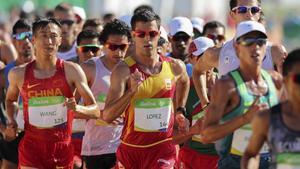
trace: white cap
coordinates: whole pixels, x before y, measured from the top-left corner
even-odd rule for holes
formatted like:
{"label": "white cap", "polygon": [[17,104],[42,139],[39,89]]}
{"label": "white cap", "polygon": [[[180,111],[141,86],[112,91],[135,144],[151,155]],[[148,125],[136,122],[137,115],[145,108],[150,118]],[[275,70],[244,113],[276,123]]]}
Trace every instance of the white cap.
{"label": "white cap", "polygon": [[131,28],[131,21],[132,15],[122,15],[124,16],[120,16],[119,19],[124,22]]}
{"label": "white cap", "polygon": [[189,47],[189,53],[194,55],[197,56],[198,56],[205,52],[205,50],[206,50],[211,47],[215,46],[214,41],[206,37],[197,37],[199,38],[194,39],[191,43]]}
{"label": "white cap", "polygon": [[197,17],[193,17],[192,19],[191,17],[191,23],[192,21],[193,28],[197,29],[200,33],[202,33],[204,24],[204,20],[201,18]]}
{"label": "white cap", "polygon": [[161,37],[167,41],[168,42],[169,42],[167,33],[164,27],[162,26],[160,26],[160,37]]}
{"label": "white cap", "polygon": [[266,30],[263,24],[260,23],[255,21],[244,21],[240,23],[239,23],[237,27],[236,34],[234,39],[236,40],[240,37],[250,32],[257,31],[263,33],[267,39],[267,35]]}
{"label": "white cap", "polygon": [[86,20],[86,14],[84,8],[77,6],[73,6],[73,8],[75,15],[78,15],[82,20]]}
{"label": "white cap", "polygon": [[172,19],[169,25],[169,32],[170,36],[174,36],[175,34],[179,32],[183,32],[187,34],[192,37],[193,35],[193,27],[191,22],[188,18],[184,17],[176,17]]}

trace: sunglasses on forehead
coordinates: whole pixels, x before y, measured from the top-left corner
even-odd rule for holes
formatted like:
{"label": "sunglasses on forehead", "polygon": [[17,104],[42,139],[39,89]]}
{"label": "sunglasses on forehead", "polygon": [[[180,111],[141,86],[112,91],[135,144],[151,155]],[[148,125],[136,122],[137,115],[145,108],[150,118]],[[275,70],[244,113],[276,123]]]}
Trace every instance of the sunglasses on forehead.
{"label": "sunglasses on forehead", "polygon": [[152,38],[156,37],[159,33],[158,31],[153,31],[155,30],[147,32],[143,31],[134,31],[134,33],[137,37],[141,38],[145,38],[146,34],[147,35],[151,36],[149,37]]}
{"label": "sunglasses on forehead", "polygon": [[298,74],[293,74],[292,76],[293,82],[294,82],[300,85],[300,73]]}
{"label": "sunglasses on forehead", "polygon": [[244,14],[248,12],[250,10],[252,14],[255,14],[261,11],[261,8],[256,6],[246,7],[248,6],[236,6],[238,7],[234,7],[232,10],[232,11],[240,14]]}
{"label": "sunglasses on forehead", "polygon": [[21,32],[23,33],[14,34],[12,37],[17,40],[23,40],[27,39],[31,40],[32,38],[32,32]]}
{"label": "sunglasses on forehead", "polygon": [[130,45],[128,44],[120,44],[106,43],[104,46],[112,51],[117,51],[115,50],[119,49],[123,51]]}
{"label": "sunglasses on forehead", "polygon": [[266,45],[267,41],[267,39],[263,38],[244,38],[246,39],[241,39],[237,41],[237,43],[242,45],[245,46],[253,46],[251,45],[256,44],[260,46]]}
{"label": "sunglasses on forehead", "polygon": [[100,50],[100,46],[98,45],[80,45],[82,46],[77,46],[77,49],[81,52],[85,53],[90,51],[94,53],[96,53]]}
{"label": "sunglasses on forehead", "polygon": [[73,25],[75,22],[75,21],[68,19],[64,20],[59,20],[60,24],[63,25],[65,24],[69,26]]}

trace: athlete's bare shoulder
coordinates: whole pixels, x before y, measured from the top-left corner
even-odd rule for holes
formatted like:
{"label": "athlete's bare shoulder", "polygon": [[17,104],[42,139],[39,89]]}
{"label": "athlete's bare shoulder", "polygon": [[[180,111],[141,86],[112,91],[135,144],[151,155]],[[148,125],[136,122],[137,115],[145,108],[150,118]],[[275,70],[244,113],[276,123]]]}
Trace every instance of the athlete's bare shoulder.
{"label": "athlete's bare shoulder", "polygon": [[173,73],[177,76],[178,75],[180,75],[186,71],[186,67],[183,61],[179,59],[171,58],[170,59],[170,60],[172,68]]}
{"label": "athlete's bare shoulder", "polygon": [[199,64],[201,65],[203,64],[208,65],[212,67],[217,67],[218,65],[219,56],[221,49],[221,47],[210,47],[212,48],[208,48],[200,58],[199,60]]}
{"label": "athlete's bare shoulder", "polygon": [[127,64],[123,61],[120,62],[113,68],[112,73],[114,76],[114,77],[118,77],[123,79],[124,77],[125,79],[129,78],[130,72],[130,70]]}

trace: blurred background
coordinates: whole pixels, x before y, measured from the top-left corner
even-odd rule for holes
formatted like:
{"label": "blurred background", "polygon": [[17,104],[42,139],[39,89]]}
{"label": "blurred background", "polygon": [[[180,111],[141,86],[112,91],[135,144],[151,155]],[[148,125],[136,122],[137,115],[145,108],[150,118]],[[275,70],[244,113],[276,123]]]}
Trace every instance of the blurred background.
{"label": "blurred background", "polygon": [[[143,4],[151,5],[157,13],[161,16],[163,25],[167,28],[167,25],[171,18],[175,16],[198,17],[202,18],[205,22],[213,20],[217,20],[226,25],[227,29],[226,35],[229,39],[232,35],[234,27],[228,16],[229,10],[229,0],[1,0],[0,5],[0,28],[9,31],[11,30],[11,25],[20,17],[35,18],[36,16],[43,17],[49,12],[58,4],[62,2],[67,2],[73,5],[84,8],[87,16],[87,18],[101,18],[106,14],[111,13],[119,17],[126,15],[131,15],[136,7]],[[266,25],[272,42],[277,43],[283,43],[289,51],[299,46],[300,40],[300,0],[262,0],[262,5],[265,15]]]}

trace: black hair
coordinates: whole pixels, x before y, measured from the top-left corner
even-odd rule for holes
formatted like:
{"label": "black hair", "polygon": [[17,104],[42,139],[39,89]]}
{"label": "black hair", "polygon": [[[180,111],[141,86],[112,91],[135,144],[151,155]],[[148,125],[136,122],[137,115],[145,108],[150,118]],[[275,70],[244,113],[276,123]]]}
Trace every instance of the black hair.
{"label": "black hair", "polygon": [[136,9],[135,7],[134,14],[135,14],[141,11],[148,10],[152,12],[154,11],[152,7],[153,6],[147,5],[142,5],[138,6]]}
{"label": "black hair", "polygon": [[113,21],[106,24],[100,35],[100,39],[99,37],[101,43],[104,44],[107,40],[110,34],[111,35],[123,35],[127,37],[130,42],[131,38],[131,35],[129,26],[124,22],[120,20],[116,19],[113,20]]}
{"label": "black hair", "polygon": [[[230,0],[229,6],[230,4],[230,10],[231,10],[235,7],[237,6],[238,0]],[[257,0],[259,7],[261,4],[261,0]]]}
{"label": "black hair", "polygon": [[293,68],[295,64],[299,64],[300,62],[300,48],[299,48],[297,49],[296,49],[289,53],[283,64],[282,68],[283,76],[287,76],[288,74]]}
{"label": "black hair", "polygon": [[96,18],[94,19],[90,19],[86,20],[83,26],[83,30],[84,29],[89,26],[94,27],[96,27],[103,24],[100,18]]}
{"label": "black hair", "polygon": [[103,21],[107,20],[111,20],[111,19],[115,18],[115,14],[111,13],[107,13],[103,15],[102,19]]}
{"label": "black hair", "polygon": [[156,21],[158,28],[159,29],[161,24],[161,20],[160,18],[155,12],[147,10],[140,10],[140,11],[136,13],[132,16],[131,23],[132,30],[135,30],[136,23],[139,22],[147,22]]}
{"label": "black hair", "polygon": [[31,31],[31,27],[32,29],[31,25],[28,20],[24,19],[19,19],[14,25],[12,29],[12,33],[15,34],[16,34],[18,29],[25,29],[29,31]]}
{"label": "black hair", "polygon": [[207,30],[210,29],[219,28],[217,27],[222,27],[224,30],[224,34],[225,32],[225,27],[221,22],[217,21],[209,21],[211,22],[207,22],[204,26],[203,29],[203,33],[201,34],[205,35]]}
{"label": "black hair", "polygon": [[163,38],[161,36],[158,41],[158,46],[162,46],[166,43],[168,42]]}
{"label": "black hair", "polygon": [[39,30],[46,27],[47,25],[52,24],[50,23],[57,25],[61,30],[61,25],[56,19],[52,18],[48,18],[46,19],[41,19],[34,22],[32,28],[33,35],[36,35],[38,30]]}
{"label": "black hair", "polygon": [[80,44],[83,39],[94,39],[96,38],[99,42],[99,33],[98,33],[94,31],[89,30],[85,30],[81,32],[80,32],[77,37],[77,45],[81,45]]}
{"label": "black hair", "polygon": [[73,6],[67,3],[61,3],[57,5],[54,9],[54,11],[60,11],[67,12],[71,11],[74,12],[73,8],[71,7]]}

